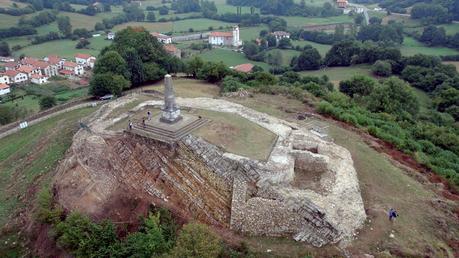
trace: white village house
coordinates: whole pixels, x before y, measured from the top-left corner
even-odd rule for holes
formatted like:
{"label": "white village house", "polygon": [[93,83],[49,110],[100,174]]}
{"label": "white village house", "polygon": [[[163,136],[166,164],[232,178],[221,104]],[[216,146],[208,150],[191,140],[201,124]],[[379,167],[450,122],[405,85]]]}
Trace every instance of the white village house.
{"label": "white village house", "polygon": [[32,74],[30,78],[31,78],[31,82],[37,84],[43,84],[48,83],[48,77],[44,76],[40,74]]}
{"label": "white village house", "polygon": [[6,84],[0,83],[0,95],[4,95],[10,93],[10,87]]}
{"label": "white village house", "polygon": [[240,39],[240,33],[239,28],[238,26],[234,26],[232,31],[230,32],[212,32],[209,34],[209,38],[208,40],[209,44],[214,45],[223,46],[227,46],[238,47],[242,45],[242,41]]}
{"label": "white village house", "polygon": [[281,39],[286,38],[290,38],[290,33],[283,31],[275,31],[271,33],[274,37],[275,36],[277,42],[279,42]]}
{"label": "white village house", "polygon": [[4,74],[0,74],[0,84],[10,84],[10,80],[8,76]]}
{"label": "white village house", "polygon": [[157,32],[156,32],[149,33],[153,36],[156,37],[158,41],[164,44],[171,44],[172,42],[172,37],[167,35],[162,34]]}
{"label": "white village house", "polygon": [[115,33],[113,32],[109,32],[107,35],[107,39],[110,40],[114,40],[115,36]]}
{"label": "white village house", "polygon": [[83,66],[71,61],[64,61],[63,65],[63,69],[59,71],[62,75],[72,78],[75,76],[83,75],[84,74],[84,70]]}
{"label": "white village house", "polygon": [[85,67],[89,67],[93,68],[95,61],[96,58],[88,54],[77,53],[75,56],[75,60],[77,64],[82,66]]}
{"label": "white village house", "polygon": [[28,80],[28,77],[26,73],[19,72],[14,70],[8,70],[7,72],[6,70],[4,74],[8,76],[9,78],[10,83],[19,83],[24,82]]}

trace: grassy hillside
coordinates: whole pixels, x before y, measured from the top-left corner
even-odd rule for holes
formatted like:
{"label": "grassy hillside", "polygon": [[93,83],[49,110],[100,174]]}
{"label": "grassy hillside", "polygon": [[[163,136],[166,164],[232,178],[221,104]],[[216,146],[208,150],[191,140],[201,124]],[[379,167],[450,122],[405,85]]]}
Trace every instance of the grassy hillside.
{"label": "grassy hillside", "polygon": [[[95,108],[83,108],[60,115],[24,129],[19,132],[4,138],[0,140],[0,227],[3,227],[6,222],[14,217],[18,208],[25,208],[26,202],[33,200],[33,196],[40,188],[44,184],[48,183],[52,175],[51,173],[56,166],[58,161],[62,159],[67,149],[71,144],[73,135],[78,128],[78,121],[82,118],[93,112]],[[27,199],[23,198],[28,195]]]}
{"label": "grassy hillside", "polygon": [[261,62],[255,62],[248,59],[247,59],[243,53],[238,53],[230,50],[222,49],[214,49],[205,52],[199,56],[205,61],[222,62],[229,66],[233,66],[245,63],[251,63],[255,65],[259,65],[261,67],[266,71],[268,71],[270,67],[268,64]]}

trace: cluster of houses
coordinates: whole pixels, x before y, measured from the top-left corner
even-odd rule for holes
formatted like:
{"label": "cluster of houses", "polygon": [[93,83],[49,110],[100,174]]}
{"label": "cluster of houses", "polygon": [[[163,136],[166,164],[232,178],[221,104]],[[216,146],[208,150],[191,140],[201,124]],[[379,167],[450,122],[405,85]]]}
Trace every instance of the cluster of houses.
{"label": "cluster of houses", "polygon": [[8,85],[28,82],[36,84],[43,84],[47,83],[49,78],[55,76],[63,76],[73,80],[77,80],[85,73],[85,69],[92,69],[94,66],[96,58],[90,55],[77,53],[75,56],[75,61],[70,61],[55,55],[51,55],[41,59],[26,57],[18,61],[11,60],[3,64],[4,68],[4,72],[0,72],[0,96],[10,92],[10,87]]}

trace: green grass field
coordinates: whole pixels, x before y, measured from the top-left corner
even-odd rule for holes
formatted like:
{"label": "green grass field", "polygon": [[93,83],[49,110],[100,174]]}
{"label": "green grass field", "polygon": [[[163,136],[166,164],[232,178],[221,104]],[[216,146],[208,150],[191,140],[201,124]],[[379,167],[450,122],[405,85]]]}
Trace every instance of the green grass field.
{"label": "green grass field", "polygon": [[255,65],[257,65],[261,67],[266,71],[268,71],[270,67],[267,63],[261,62],[255,62],[247,59],[243,53],[238,53],[230,50],[224,49],[212,49],[212,50],[204,52],[200,55],[201,58],[206,61],[218,62],[222,62],[227,65],[229,66],[233,66],[246,63],[251,63]]}
{"label": "green grass field", "polygon": [[302,27],[306,25],[320,25],[325,24],[344,23],[353,22],[353,18],[347,15],[340,15],[342,16],[338,16],[323,18],[313,18],[309,17],[293,16],[279,16],[287,21],[287,26],[292,27]]}
{"label": "green grass field", "polygon": [[402,55],[407,56],[411,56],[416,54],[437,55],[437,56],[444,55],[455,55],[459,54],[459,51],[450,48],[442,47],[430,47],[426,46],[412,37],[406,37],[405,35],[404,41],[402,45],[401,50]]}
{"label": "green grass field", "polygon": [[457,23],[453,23],[451,24],[439,25],[439,27],[443,27],[448,35],[452,35],[458,33],[459,33],[459,24]]}
{"label": "green grass field", "polygon": [[[40,185],[51,179],[51,174],[56,166],[58,161],[64,157],[66,151],[71,144],[73,135],[78,128],[77,121],[82,118],[93,112],[95,108],[84,108],[68,112],[49,119],[15,133],[0,140],[0,228],[14,215],[17,208],[23,207],[25,199],[21,198],[28,192],[29,187],[34,187],[39,190]],[[32,201],[34,198],[29,196],[27,201]]]}
{"label": "green grass field", "polygon": [[191,28],[196,31],[207,31],[210,25],[211,26],[215,29],[217,29],[220,27],[227,28],[225,27],[230,27],[234,25],[234,23],[228,23],[204,18],[200,18],[198,19],[194,19],[182,20],[173,22],[173,31],[176,33],[184,32],[188,33],[188,30]]}
{"label": "green grass field", "polygon": [[152,32],[159,32],[164,33],[171,32],[173,28],[173,23],[171,22],[157,22],[153,23],[147,22],[129,22],[122,24],[118,25],[113,28],[114,31],[118,31],[124,29],[128,27],[143,27],[149,31]]}
{"label": "green grass field", "polygon": [[4,8],[13,7],[13,4],[15,4],[19,7],[24,7],[28,5],[24,3],[23,3],[10,0],[0,0],[0,7]]}
{"label": "green grass field", "polygon": [[85,28],[89,30],[94,30],[94,27],[97,22],[102,22],[103,17],[99,16],[90,16],[77,13],[65,12],[59,12],[60,17],[61,16],[68,16],[70,19],[72,25],[72,29],[81,28]]}
{"label": "green grass field", "polygon": [[267,54],[274,51],[280,51],[282,55],[282,65],[285,66],[289,66],[293,57],[298,56],[302,53],[300,52],[295,50],[279,49],[274,49],[269,51],[268,50]]}
{"label": "green grass field", "polygon": [[261,26],[251,27],[244,27],[240,28],[240,36],[241,40],[245,41],[248,40],[253,40],[259,37],[260,31],[265,30],[269,30],[267,26],[265,25],[259,25]]}
{"label": "green grass field", "polygon": [[330,50],[331,46],[332,45],[321,44],[310,41],[300,40],[293,40],[292,43],[293,46],[298,46],[303,47],[306,45],[310,45],[318,50],[321,56],[324,57],[325,57],[326,53]]}
{"label": "green grass field", "polygon": [[5,14],[0,14],[0,29],[4,29],[9,28],[13,26],[17,26],[17,23],[19,19],[19,16],[13,16]]}
{"label": "green grass field", "polygon": [[370,67],[369,65],[355,65],[357,66],[343,67],[333,67],[315,71],[306,71],[300,72],[301,75],[318,76],[320,76],[327,75],[332,82],[336,85],[340,82],[339,81],[348,79],[354,76],[355,75],[366,75],[371,76],[371,72]]}
{"label": "green grass field", "polygon": [[18,56],[22,54],[29,56],[40,58],[51,54],[58,55],[62,57],[71,58],[73,59],[76,53],[85,53],[97,56],[102,48],[109,45],[112,42],[105,39],[104,35],[99,37],[88,39],[91,43],[88,49],[76,49],[75,47],[78,41],[66,40],[60,40],[42,43],[42,44],[28,46],[14,53],[15,56]]}

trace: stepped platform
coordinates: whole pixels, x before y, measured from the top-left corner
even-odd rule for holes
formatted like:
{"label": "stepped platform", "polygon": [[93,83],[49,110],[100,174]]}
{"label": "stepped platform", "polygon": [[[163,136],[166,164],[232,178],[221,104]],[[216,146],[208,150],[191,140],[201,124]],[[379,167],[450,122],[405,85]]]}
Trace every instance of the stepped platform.
{"label": "stepped platform", "polygon": [[131,130],[127,130],[130,132],[144,137],[150,138],[166,143],[170,144],[174,143],[178,141],[195,130],[196,130],[209,122],[211,120],[204,118],[195,116],[187,114],[183,114],[182,119],[172,124],[165,123],[160,121],[160,116],[153,117],[151,120],[146,120],[144,125],[141,120],[137,120],[133,121],[133,125]]}

